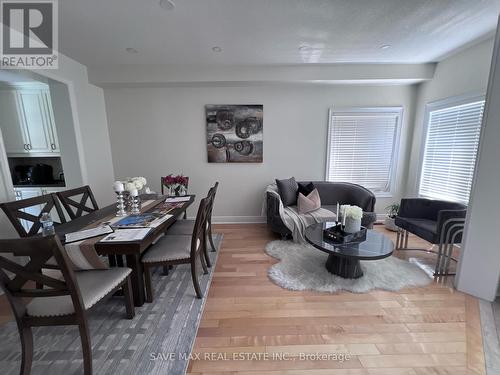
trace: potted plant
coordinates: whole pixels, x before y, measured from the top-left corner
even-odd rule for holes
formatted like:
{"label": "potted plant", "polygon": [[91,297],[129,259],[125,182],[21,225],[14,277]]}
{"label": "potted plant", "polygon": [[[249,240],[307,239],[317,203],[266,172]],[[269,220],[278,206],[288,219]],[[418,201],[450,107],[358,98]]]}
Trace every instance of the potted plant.
{"label": "potted plant", "polygon": [[386,211],[387,215],[384,221],[384,224],[385,228],[391,231],[397,231],[398,229],[396,225],[395,224],[395,218],[398,214],[400,206],[400,204],[398,203],[394,203],[386,207]]}

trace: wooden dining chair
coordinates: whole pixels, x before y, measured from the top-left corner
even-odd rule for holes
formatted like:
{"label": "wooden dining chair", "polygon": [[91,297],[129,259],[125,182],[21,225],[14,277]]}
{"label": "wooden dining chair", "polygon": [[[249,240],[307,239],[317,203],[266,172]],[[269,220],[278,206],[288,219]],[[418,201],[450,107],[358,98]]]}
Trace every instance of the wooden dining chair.
{"label": "wooden dining chair", "polygon": [[[161,194],[164,195],[165,195],[165,188],[167,187],[166,180],[165,182],[166,177],[161,177]],[[186,191],[187,191],[189,183],[189,179],[190,178],[186,177],[187,178],[186,185]],[[184,219],[188,218],[187,217],[187,213],[188,212],[184,211],[183,216]]]}
{"label": "wooden dining chair", "polygon": [[[69,216],[72,220],[87,214],[98,210],[99,208],[92,191],[89,185],[84,186],[59,192],[55,193],[61,202]],[[110,254],[108,256],[110,266],[113,267],[117,266],[122,267],[124,266],[123,256]]]}
{"label": "wooden dining chair", "polygon": [[[2,209],[20,237],[29,237],[37,234],[41,228],[40,219],[45,212],[51,213],[51,215],[55,225],[56,225],[66,222],[64,214],[55,194],[47,194],[31,198],[15,201],[8,202],[0,204],[0,208]],[[58,217],[54,217],[54,212],[50,212],[55,209]],[[23,226],[23,221],[27,227]]]}
{"label": "wooden dining chair", "polygon": [[203,252],[206,245],[205,227],[208,213],[208,198],[203,198],[200,202],[192,234],[191,236],[182,235],[174,236],[164,236],[144,253],[141,260],[144,268],[145,283],[146,289],[146,302],[153,302],[153,289],[151,275],[151,268],[159,266],[171,266],[181,264],[190,264],[192,279],[197,298],[202,298],[203,296],[198,280],[197,269],[197,261],[199,257],[201,263],[205,274],[209,273],[208,272]]}
{"label": "wooden dining chair", "polygon": [[[212,214],[215,198],[217,191],[219,183],[217,181],[214,186],[210,190],[208,195],[209,201],[208,213],[206,230],[206,234],[211,246],[213,252],[215,252],[216,248],[213,241],[212,228]],[[193,232],[194,224],[194,220],[178,220],[167,230],[167,235],[188,235]],[[210,263],[208,259],[207,264],[210,268]],[[208,258],[208,255],[205,257]]]}
{"label": "wooden dining chair", "polygon": [[[89,185],[76,188],[55,193],[58,194],[57,195],[71,219],[77,218],[87,213],[93,212],[99,209],[98,205],[95,199],[92,191]],[[77,197],[77,200],[74,198]]]}
{"label": "wooden dining chair", "polygon": [[[43,237],[35,237],[0,240],[0,286],[5,293],[14,314],[20,336],[22,350],[21,375],[30,375],[33,356],[33,344],[32,327],[66,325],[78,325],[83,353],[84,375],[92,375],[92,351],[87,318],[88,311],[122,288],[125,299],[126,317],[131,320],[135,315],[131,291],[130,268],[112,268],[105,270],[96,270],[73,272],[66,253],[57,236]],[[56,259],[60,277],[40,273],[50,258]],[[18,256],[29,260],[23,265],[14,261]],[[44,289],[33,289],[33,283],[44,284]]]}

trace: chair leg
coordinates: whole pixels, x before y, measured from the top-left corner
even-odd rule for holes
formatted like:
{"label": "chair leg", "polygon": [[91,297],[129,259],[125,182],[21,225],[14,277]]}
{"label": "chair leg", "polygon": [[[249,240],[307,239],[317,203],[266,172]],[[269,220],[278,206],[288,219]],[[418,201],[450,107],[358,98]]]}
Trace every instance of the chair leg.
{"label": "chair leg", "polygon": [[153,299],[153,293],[151,276],[151,272],[150,267],[146,266],[146,264],[144,264],[144,277],[145,281],[146,297],[146,302],[151,303],[152,303]]}
{"label": "chair leg", "polygon": [[114,254],[109,254],[108,257],[110,267],[116,267],[116,258]]}
{"label": "chair leg", "polygon": [[207,265],[205,261],[204,251],[202,249],[199,254],[200,258],[200,260],[204,273],[204,274],[208,274],[208,270]]}
{"label": "chair leg", "polygon": [[30,375],[31,371],[33,356],[33,337],[31,327],[19,327],[19,330],[22,348],[22,359],[20,375]]}
{"label": "chair leg", "polygon": [[87,323],[85,319],[84,321],[79,323],[79,329],[82,347],[84,371],[84,375],[92,375],[92,350],[89,331]]}
{"label": "chair leg", "polygon": [[206,266],[209,268],[211,267],[211,264],[208,252],[208,249],[206,237],[205,235],[202,246],[203,247],[202,250],[205,261]]}
{"label": "chair leg", "polygon": [[123,256],[121,255],[116,255],[117,262],[117,266],[120,267],[124,267],[124,263]]}
{"label": "chair leg", "polygon": [[133,319],[135,315],[135,310],[132,292],[132,289],[130,276],[128,276],[122,287],[123,293],[125,299],[126,315],[127,319]]}
{"label": "chair leg", "polygon": [[199,284],[197,275],[196,264],[196,257],[192,257],[191,260],[191,269],[192,279],[196,295],[197,298],[200,299],[203,297]]}
{"label": "chair leg", "polygon": [[408,242],[409,232],[407,231],[405,231],[404,236],[405,236],[404,241],[404,248],[408,248]]}
{"label": "chair leg", "polygon": [[214,244],[213,239],[212,232],[211,223],[209,223],[208,230],[208,236],[211,247],[212,248],[212,252],[215,252],[216,250],[216,248]]}

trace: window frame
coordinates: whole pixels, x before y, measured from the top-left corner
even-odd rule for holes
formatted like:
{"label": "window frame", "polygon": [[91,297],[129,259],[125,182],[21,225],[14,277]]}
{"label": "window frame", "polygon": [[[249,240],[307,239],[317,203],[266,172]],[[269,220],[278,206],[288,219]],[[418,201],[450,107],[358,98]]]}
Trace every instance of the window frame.
{"label": "window frame", "polygon": [[354,114],[365,113],[369,114],[378,113],[393,113],[397,116],[397,120],[393,144],[392,168],[389,179],[389,187],[388,191],[374,191],[367,187],[376,197],[385,198],[391,198],[396,195],[395,189],[396,187],[397,173],[400,163],[399,158],[404,111],[404,105],[398,106],[386,106],[364,107],[333,107],[329,108],[329,114],[326,144],[327,151],[326,156],[325,181],[329,181],[329,175],[331,156],[330,141],[333,130],[333,118],[335,114]]}
{"label": "window frame", "polygon": [[[486,97],[485,93],[481,92],[470,92],[470,93],[448,97],[429,102],[425,105],[425,109],[421,139],[419,163],[415,189],[417,198],[436,199],[420,194],[420,187],[423,174],[426,146],[429,129],[429,124],[431,112],[480,101],[485,101]],[[477,158],[479,154],[480,144],[476,156],[476,166],[477,164]],[[484,118],[484,112],[481,124],[481,128]]]}

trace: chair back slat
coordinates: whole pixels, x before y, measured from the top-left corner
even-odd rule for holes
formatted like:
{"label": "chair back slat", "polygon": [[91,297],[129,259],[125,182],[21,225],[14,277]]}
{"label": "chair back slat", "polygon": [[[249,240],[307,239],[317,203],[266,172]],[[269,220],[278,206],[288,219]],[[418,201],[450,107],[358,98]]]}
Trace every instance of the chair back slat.
{"label": "chair back slat", "polygon": [[[71,296],[76,313],[84,309],[80,291],[76,283],[76,279],[68,258],[57,236],[44,237],[37,236],[17,239],[0,239],[0,286],[4,291],[18,320],[24,316],[26,303],[25,297],[38,297]],[[45,264],[50,258],[54,258],[62,277],[60,280],[42,273]],[[24,265],[13,260],[21,257],[29,257],[28,261]],[[45,285],[45,289],[33,289],[33,283]]]}
{"label": "chair back slat", "polygon": [[[90,186],[86,185],[86,186],[81,187],[60,192],[57,193],[57,195],[71,219],[76,219],[74,218],[81,217],[85,213],[89,213],[98,210],[99,208],[96,201]],[[75,197],[81,196],[78,200],[75,200]]]}
{"label": "chair back slat", "polygon": [[204,237],[207,220],[208,209],[209,197],[201,199],[198,210],[193,230],[191,246],[191,257],[203,246]]}
{"label": "chair back slat", "polygon": [[[66,222],[64,214],[55,194],[47,194],[41,196],[15,201],[0,204],[0,206],[15,229],[20,237],[27,237],[35,235],[38,233],[41,227],[40,219],[44,212],[50,213],[55,208],[58,217],[52,217],[55,225]],[[40,207],[40,211],[37,216],[24,211],[34,207]],[[23,220],[32,224],[29,229],[25,228],[22,223]]]}
{"label": "chair back slat", "polygon": [[212,211],[213,209],[215,198],[217,191],[219,183],[217,182],[216,182],[209,192],[210,200],[208,210],[208,214],[207,219],[209,223],[210,225],[211,223]]}

